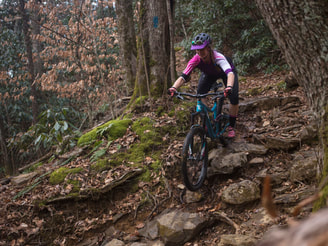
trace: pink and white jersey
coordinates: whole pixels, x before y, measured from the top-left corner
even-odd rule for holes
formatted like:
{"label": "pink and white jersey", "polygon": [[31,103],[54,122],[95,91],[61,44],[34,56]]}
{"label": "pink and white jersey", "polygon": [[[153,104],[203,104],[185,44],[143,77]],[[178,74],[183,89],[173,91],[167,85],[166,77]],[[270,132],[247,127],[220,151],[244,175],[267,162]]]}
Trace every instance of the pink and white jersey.
{"label": "pink and white jersey", "polygon": [[206,74],[220,77],[224,74],[221,73],[227,74],[233,71],[234,67],[233,68],[233,64],[230,64],[226,57],[222,54],[216,51],[213,51],[214,61],[214,63],[207,64],[203,61],[202,60],[198,54],[197,54],[188,62],[187,66],[183,72],[183,74],[189,76],[194,69],[195,67],[199,68],[202,72]]}

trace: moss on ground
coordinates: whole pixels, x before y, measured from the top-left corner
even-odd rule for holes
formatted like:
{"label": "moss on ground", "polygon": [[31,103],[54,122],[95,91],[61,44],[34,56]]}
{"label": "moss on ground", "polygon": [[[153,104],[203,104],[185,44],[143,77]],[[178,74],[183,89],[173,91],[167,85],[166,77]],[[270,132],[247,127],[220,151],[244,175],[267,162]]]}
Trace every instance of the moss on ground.
{"label": "moss on ground", "polygon": [[[122,152],[111,155],[110,164],[112,166],[120,165],[124,163],[131,166],[144,169],[143,174],[137,179],[147,182],[151,181],[151,171],[156,172],[161,169],[161,159],[160,161],[161,150],[160,150],[164,143],[162,137],[167,133],[164,133],[165,129],[161,127],[154,127],[154,122],[150,117],[145,117],[139,119],[134,122],[132,126],[132,130],[137,134],[139,138],[138,142],[131,145],[129,149]],[[147,166],[145,158],[150,156],[152,159],[152,163]]]}
{"label": "moss on ground", "polygon": [[135,121],[132,126],[132,130],[139,136],[141,143],[149,143],[151,144],[155,142],[159,142],[161,140],[161,136],[160,135],[154,126],[154,124],[153,120],[148,117],[144,117]]}
{"label": "moss on ground", "polygon": [[65,179],[68,174],[73,173],[78,173],[84,170],[82,169],[84,168],[74,168],[70,169],[66,167],[62,167],[58,169],[51,173],[49,180],[50,184],[54,185],[62,183]]}
{"label": "moss on ground", "polygon": [[110,168],[110,163],[108,159],[107,158],[101,159],[100,159],[96,161],[97,162],[91,165],[91,169],[96,171],[99,172],[103,171]]}
{"label": "moss on ground", "polygon": [[29,168],[24,171],[24,173],[29,173],[35,171],[38,167],[43,165],[43,163],[41,162],[39,162],[33,165]]}
{"label": "moss on ground", "polygon": [[132,120],[130,119],[125,119],[121,120],[112,120],[100,126],[95,128],[89,132],[88,132],[80,137],[78,141],[78,146],[82,146],[88,144],[98,139],[103,137],[107,138],[107,140],[111,141],[123,136],[125,134],[128,127],[132,122]]}
{"label": "moss on ground", "polygon": [[73,187],[70,193],[71,194],[78,193],[80,189],[81,185],[80,186],[80,181],[76,180],[67,180],[67,183],[73,185]]}
{"label": "moss on ground", "polygon": [[256,88],[251,88],[247,90],[247,95],[249,96],[253,96],[260,95],[262,93],[263,89],[260,87],[254,87]]}
{"label": "moss on ground", "polygon": [[282,91],[281,90],[283,91],[286,90],[286,82],[285,81],[281,81],[277,83],[276,86],[278,91]]}

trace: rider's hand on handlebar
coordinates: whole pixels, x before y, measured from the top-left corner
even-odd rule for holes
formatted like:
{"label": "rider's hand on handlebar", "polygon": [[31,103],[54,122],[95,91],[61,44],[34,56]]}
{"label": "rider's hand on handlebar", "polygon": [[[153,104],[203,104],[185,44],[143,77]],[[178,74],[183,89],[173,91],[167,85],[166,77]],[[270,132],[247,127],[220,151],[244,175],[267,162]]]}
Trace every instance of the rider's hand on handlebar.
{"label": "rider's hand on handlebar", "polygon": [[168,93],[172,98],[174,96],[177,91],[175,87],[172,87],[168,89]]}
{"label": "rider's hand on handlebar", "polygon": [[224,96],[227,97],[232,94],[232,87],[231,86],[227,86],[224,91]]}

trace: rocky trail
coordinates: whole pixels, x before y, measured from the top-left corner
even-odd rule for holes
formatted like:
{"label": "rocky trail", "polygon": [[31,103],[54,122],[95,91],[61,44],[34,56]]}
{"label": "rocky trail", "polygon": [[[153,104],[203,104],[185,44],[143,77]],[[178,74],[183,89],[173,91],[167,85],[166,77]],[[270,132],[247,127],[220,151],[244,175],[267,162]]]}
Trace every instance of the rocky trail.
{"label": "rocky trail", "polygon": [[[162,167],[160,173],[150,170],[152,179],[148,182],[139,182],[136,186],[133,180],[143,173],[140,169],[128,167],[122,163],[114,169],[96,172],[90,169],[90,157],[83,148],[78,148],[46,163],[32,171],[1,180],[0,191],[0,245],[101,245],[105,246],[130,245],[136,246],[151,245],[255,245],[270,228],[286,225],[298,203],[314,194],[318,167],[317,148],[317,132],[313,123],[313,116],[307,105],[302,87],[286,88],[286,73],[278,73],[271,75],[260,75],[240,78],[240,112],[237,125],[237,136],[224,147],[217,143],[210,143],[210,166],[205,184],[198,192],[190,192],[184,188],[180,174],[180,154],[185,134],[178,133],[175,137],[164,136],[166,144],[162,151]],[[63,166],[80,170],[67,174],[65,184],[49,185],[49,174]],[[154,128],[177,124],[176,119],[167,115],[160,117],[150,110],[135,116],[152,118],[156,122]],[[271,185],[275,208],[265,210],[261,203],[261,193]],[[118,141],[120,148],[126,148],[138,138],[129,128],[127,133]],[[312,208],[310,204],[301,208],[295,219],[306,218]],[[74,183],[67,183],[69,179],[78,180],[82,187],[76,196],[66,196],[75,189]],[[152,156],[146,156],[143,164],[150,167]],[[270,185],[264,186],[263,181],[268,174],[271,178]],[[275,220],[267,213],[277,213]],[[118,151],[109,147],[108,152]],[[172,107],[174,102],[170,101],[168,107]]]}

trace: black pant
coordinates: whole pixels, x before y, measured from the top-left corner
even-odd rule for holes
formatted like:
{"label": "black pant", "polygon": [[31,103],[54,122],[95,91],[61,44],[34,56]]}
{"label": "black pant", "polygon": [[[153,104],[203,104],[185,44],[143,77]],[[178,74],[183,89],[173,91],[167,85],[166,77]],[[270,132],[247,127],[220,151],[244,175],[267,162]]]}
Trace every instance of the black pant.
{"label": "black pant", "polygon": [[[218,76],[213,76],[202,73],[200,76],[198,84],[197,93],[200,94],[204,94],[208,92],[213,84],[214,83],[219,79],[223,79],[222,80],[225,86],[227,86],[227,76],[224,72]],[[230,103],[233,105],[237,105],[239,104],[239,100],[238,91],[239,93],[238,75],[236,71],[233,71],[235,77],[234,78],[234,84],[233,86],[231,95],[229,97]]]}

